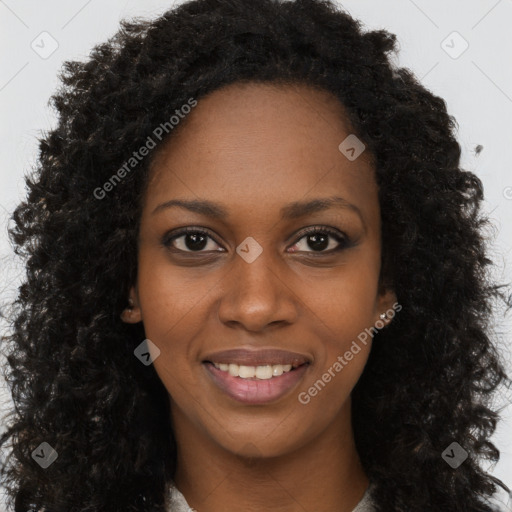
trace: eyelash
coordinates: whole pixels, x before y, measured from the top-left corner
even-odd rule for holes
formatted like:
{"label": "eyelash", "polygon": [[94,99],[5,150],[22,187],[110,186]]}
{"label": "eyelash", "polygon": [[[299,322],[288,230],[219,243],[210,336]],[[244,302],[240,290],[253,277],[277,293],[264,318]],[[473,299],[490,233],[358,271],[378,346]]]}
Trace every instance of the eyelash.
{"label": "eyelash", "polygon": [[[319,233],[328,235],[335,239],[340,244],[337,248],[326,251],[308,251],[308,253],[314,256],[331,255],[351,246],[351,240],[345,235],[331,228],[319,226],[305,229],[299,233],[296,241],[293,246],[305,237]],[[210,232],[203,228],[193,227],[186,227],[171,235],[168,233],[163,237],[162,242],[166,248],[171,248],[173,241],[187,234],[199,234],[210,238],[218,245],[220,245],[210,233]],[[180,249],[172,248],[174,252],[185,254],[201,254],[206,251],[184,251]],[[304,251],[295,251],[299,253]],[[222,251],[214,251],[218,253]]]}

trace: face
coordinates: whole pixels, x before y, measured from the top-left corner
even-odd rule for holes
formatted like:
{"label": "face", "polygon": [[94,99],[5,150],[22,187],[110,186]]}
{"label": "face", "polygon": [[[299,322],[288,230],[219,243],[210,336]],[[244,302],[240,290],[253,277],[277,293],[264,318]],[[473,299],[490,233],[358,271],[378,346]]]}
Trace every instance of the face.
{"label": "face", "polygon": [[[365,329],[373,326],[395,301],[394,293],[378,288],[381,250],[378,192],[372,166],[365,153],[350,161],[337,147],[351,133],[341,104],[329,93],[304,86],[274,86],[258,84],[234,84],[214,92],[198,102],[183,127],[153,159],[140,225],[137,281],[130,294],[135,306],[121,315],[125,322],[143,322],[146,335],[161,351],[152,364],[169,393],[174,428],[191,429],[218,446],[241,455],[255,446],[260,454],[273,457],[299,448],[349,414],[350,394],[364,368],[371,348],[371,336],[349,360],[344,356]],[[253,355],[263,349],[277,349],[295,353],[309,363],[271,379],[242,379],[204,362],[228,363],[214,353],[232,349],[245,349]],[[195,208],[169,204],[173,200],[198,202]],[[215,210],[196,207],[199,202],[214,203]],[[335,197],[342,198],[328,204],[310,203]],[[319,379],[325,384],[310,392]]]}

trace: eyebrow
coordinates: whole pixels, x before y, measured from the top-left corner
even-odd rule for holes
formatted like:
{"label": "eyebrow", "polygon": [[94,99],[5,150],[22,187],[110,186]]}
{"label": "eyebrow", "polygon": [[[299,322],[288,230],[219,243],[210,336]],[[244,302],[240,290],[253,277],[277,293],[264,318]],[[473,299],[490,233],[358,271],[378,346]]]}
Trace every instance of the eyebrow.
{"label": "eyebrow", "polygon": [[[335,207],[347,208],[357,213],[366,228],[363,216],[359,208],[342,197],[336,196],[331,197],[321,198],[305,201],[298,201],[290,203],[281,208],[280,215],[282,219],[290,220],[298,218]],[[159,205],[153,210],[152,215],[162,211],[171,207],[178,207],[219,220],[225,220],[229,215],[228,210],[220,204],[207,200],[196,200],[174,199],[165,202]]]}

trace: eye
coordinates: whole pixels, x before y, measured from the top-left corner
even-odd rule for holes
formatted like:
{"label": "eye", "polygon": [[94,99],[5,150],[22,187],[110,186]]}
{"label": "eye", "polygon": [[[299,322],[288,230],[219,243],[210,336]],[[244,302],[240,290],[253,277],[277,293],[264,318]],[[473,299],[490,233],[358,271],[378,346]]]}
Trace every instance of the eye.
{"label": "eye", "polygon": [[[331,228],[316,226],[316,227],[305,229],[299,234],[299,238],[294,247],[299,246],[302,239],[306,239],[302,249],[292,249],[291,252],[305,252],[325,254],[329,254],[340,251],[350,246],[350,239],[345,235],[338,231]],[[174,252],[195,253],[208,252],[225,252],[224,249],[216,250],[214,245],[219,245],[206,229],[195,227],[186,227],[170,235],[165,235],[162,242],[165,247],[169,248]],[[209,239],[213,242],[208,251]],[[333,238],[335,240],[334,247],[331,247]]]}
{"label": "eye", "polygon": [[[219,245],[213,240],[209,232],[201,228],[192,227],[188,227],[180,230],[171,236],[168,235],[164,236],[163,244],[175,252],[207,252],[202,250],[208,247],[208,239],[212,240],[215,245]],[[216,252],[225,252],[223,250]],[[214,250],[210,246],[210,250]]]}
{"label": "eye", "polygon": [[[340,251],[350,246],[350,240],[347,236],[336,230],[325,227],[318,226],[306,229],[299,234],[300,238],[294,247],[300,245],[300,241],[303,239],[307,240],[302,245],[303,249],[295,249],[290,252],[310,252],[324,254],[329,254]],[[329,240],[330,238],[335,240],[334,244]],[[324,250],[328,248],[330,250]]]}

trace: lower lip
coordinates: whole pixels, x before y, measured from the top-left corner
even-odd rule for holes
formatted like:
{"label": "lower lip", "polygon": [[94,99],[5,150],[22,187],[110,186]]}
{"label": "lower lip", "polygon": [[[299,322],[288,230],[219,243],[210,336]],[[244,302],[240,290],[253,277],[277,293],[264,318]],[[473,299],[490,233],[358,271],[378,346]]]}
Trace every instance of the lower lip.
{"label": "lower lip", "polygon": [[240,402],[248,404],[263,404],[277,400],[293,389],[303,377],[309,365],[307,363],[300,366],[293,370],[284,373],[280,376],[269,379],[243,379],[239,377],[233,377],[228,373],[217,368],[211,363],[207,362],[203,364],[216,385],[229,396],[233,399]]}

